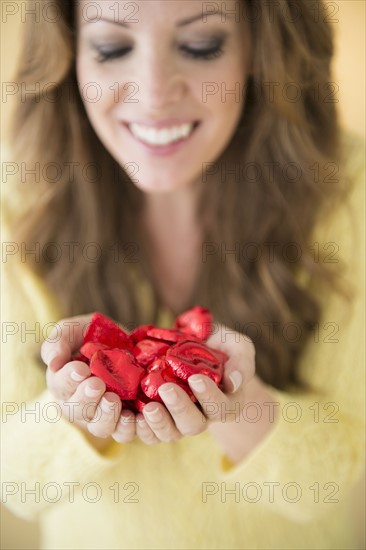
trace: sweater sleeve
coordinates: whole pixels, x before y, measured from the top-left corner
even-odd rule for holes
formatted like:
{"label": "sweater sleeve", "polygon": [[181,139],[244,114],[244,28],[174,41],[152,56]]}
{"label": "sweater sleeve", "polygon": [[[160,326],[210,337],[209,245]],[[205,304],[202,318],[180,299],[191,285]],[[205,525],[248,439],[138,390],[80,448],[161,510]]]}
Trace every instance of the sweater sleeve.
{"label": "sweater sleeve", "polygon": [[332,297],[323,310],[322,318],[305,350],[299,365],[301,377],[310,387],[310,391],[302,392],[292,388],[287,391],[280,391],[271,387],[266,387],[275,404],[267,407],[268,418],[276,409],[277,415],[273,421],[273,428],[260,444],[242,462],[234,464],[224,455],[220,455],[218,467],[218,478],[231,487],[238,481],[242,490],[251,488],[252,494],[261,495],[261,500],[277,512],[299,522],[306,522],[328,511],[337,503],[341,503],[362,472],[364,461],[365,437],[364,423],[365,361],[364,336],[365,332],[365,293],[364,289],[365,273],[365,223],[363,210],[365,202],[365,172],[363,156],[364,145],[351,149],[349,173],[354,185],[348,203],[332,214],[327,226],[318,229],[314,240],[331,252],[337,251],[335,268],[342,269],[337,258],[341,259],[345,268],[343,276],[355,296],[350,303],[339,297]]}
{"label": "sweater sleeve", "polygon": [[60,317],[56,305],[40,280],[27,270],[25,251],[20,247],[16,254],[3,222],[3,242],[8,243],[2,265],[2,358],[1,381],[1,455],[2,501],[14,514],[29,520],[36,519],[41,512],[53,503],[44,494],[48,486],[51,492],[58,492],[67,499],[69,483],[77,483],[81,486],[89,481],[97,479],[100,473],[117,463],[124,446],[113,441],[103,452],[97,451],[89,442],[80,429],[68,422],[62,415],[46,385],[45,378],[46,367],[40,357],[41,344]]}

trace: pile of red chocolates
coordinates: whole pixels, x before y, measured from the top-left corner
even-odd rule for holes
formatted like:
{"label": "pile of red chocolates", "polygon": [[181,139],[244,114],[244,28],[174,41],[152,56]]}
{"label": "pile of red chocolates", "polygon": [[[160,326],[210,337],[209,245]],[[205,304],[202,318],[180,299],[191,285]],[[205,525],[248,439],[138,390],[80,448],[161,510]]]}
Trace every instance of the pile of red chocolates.
{"label": "pile of red chocolates", "polygon": [[124,408],[128,408],[135,412],[141,412],[146,403],[153,401],[162,402],[157,389],[164,383],[172,382],[178,385],[189,395],[193,402],[198,402],[187,381],[192,374],[202,374],[208,376],[220,387],[227,355],[221,351],[208,347],[205,342],[212,332],[212,314],[208,310],[198,305],[176,317],[173,329],[155,327],[151,325],[141,325],[128,334],[111,320],[100,313],[94,313],[84,336],[82,346],[78,354],[73,356],[71,360],[81,360],[88,364],[92,374],[99,377],[105,382],[107,391],[115,392],[121,398]]}

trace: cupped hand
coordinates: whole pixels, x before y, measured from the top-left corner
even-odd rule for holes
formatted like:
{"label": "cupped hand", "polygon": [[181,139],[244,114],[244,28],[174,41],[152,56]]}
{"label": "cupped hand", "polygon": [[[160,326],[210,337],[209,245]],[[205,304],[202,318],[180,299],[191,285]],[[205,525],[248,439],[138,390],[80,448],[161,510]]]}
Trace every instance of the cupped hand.
{"label": "cupped hand", "polygon": [[72,355],[76,354],[81,347],[85,330],[91,319],[92,314],[63,319],[58,322],[53,332],[41,346],[41,358],[47,364],[46,381],[48,387],[62,411],[63,416],[73,423],[97,437],[102,438],[114,437],[118,441],[131,441],[135,436],[135,415],[129,410],[122,410],[122,404],[118,394],[111,392],[106,392],[106,384],[99,378],[92,375],[89,366],[81,361],[71,360]]}
{"label": "cupped hand", "polygon": [[175,441],[186,435],[196,435],[207,429],[211,423],[236,421],[241,416],[244,405],[244,392],[245,386],[253,377],[255,373],[255,348],[253,343],[248,337],[236,332],[221,324],[216,324],[214,334],[209,337],[206,343],[208,346],[225,352],[229,357],[224,367],[223,386],[223,391],[208,377],[200,374],[196,374],[188,378],[188,382],[200,405],[203,412],[195,405],[185,391],[173,383],[162,384],[158,391],[165,405],[156,402],[150,403],[144,407],[142,414],[138,414],[136,418],[136,432],[138,437],[147,444]]}

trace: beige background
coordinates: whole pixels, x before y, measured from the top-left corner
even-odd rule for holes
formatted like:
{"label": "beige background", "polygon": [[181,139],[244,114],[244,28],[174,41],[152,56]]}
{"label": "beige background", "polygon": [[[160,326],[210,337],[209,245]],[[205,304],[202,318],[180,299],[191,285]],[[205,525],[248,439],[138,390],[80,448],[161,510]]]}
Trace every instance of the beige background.
{"label": "beige background", "polygon": [[[364,27],[365,17],[365,0],[339,0],[335,2],[325,2],[330,6],[336,6],[338,13],[333,15],[332,19],[339,19],[333,24],[336,35],[336,53],[333,69],[333,81],[337,83],[339,87],[338,95],[341,118],[343,125],[361,135],[365,136],[365,31]],[[17,549],[37,549],[37,526],[15,518],[8,510],[1,507],[1,546],[4,550]],[[13,69],[19,47],[19,32],[21,25],[20,16],[13,16],[8,18],[6,23],[1,22],[1,77],[3,82],[11,81]],[[363,511],[365,507],[364,482],[360,483],[355,492],[355,514],[359,519],[360,544],[358,548],[365,548],[365,544],[362,540],[364,518]],[[6,135],[6,129],[9,113],[4,103],[0,103],[2,111],[2,140]],[[14,2],[20,4],[21,0]]]}

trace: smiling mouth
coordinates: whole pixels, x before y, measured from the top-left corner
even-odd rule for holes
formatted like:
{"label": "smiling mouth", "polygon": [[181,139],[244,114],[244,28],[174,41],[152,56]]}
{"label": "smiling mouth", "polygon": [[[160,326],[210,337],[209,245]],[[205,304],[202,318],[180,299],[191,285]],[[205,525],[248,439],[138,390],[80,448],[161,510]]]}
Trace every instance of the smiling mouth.
{"label": "smiling mouth", "polygon": [[179,125],[172,126],[168,128],[161,128],[159,129],[145,126],[135,123],[126,123],[125,125],[133,136],[135,138],[144,144],[156,147],[165,147],[185,140],[189,138],[201,122],[196,121]]}

